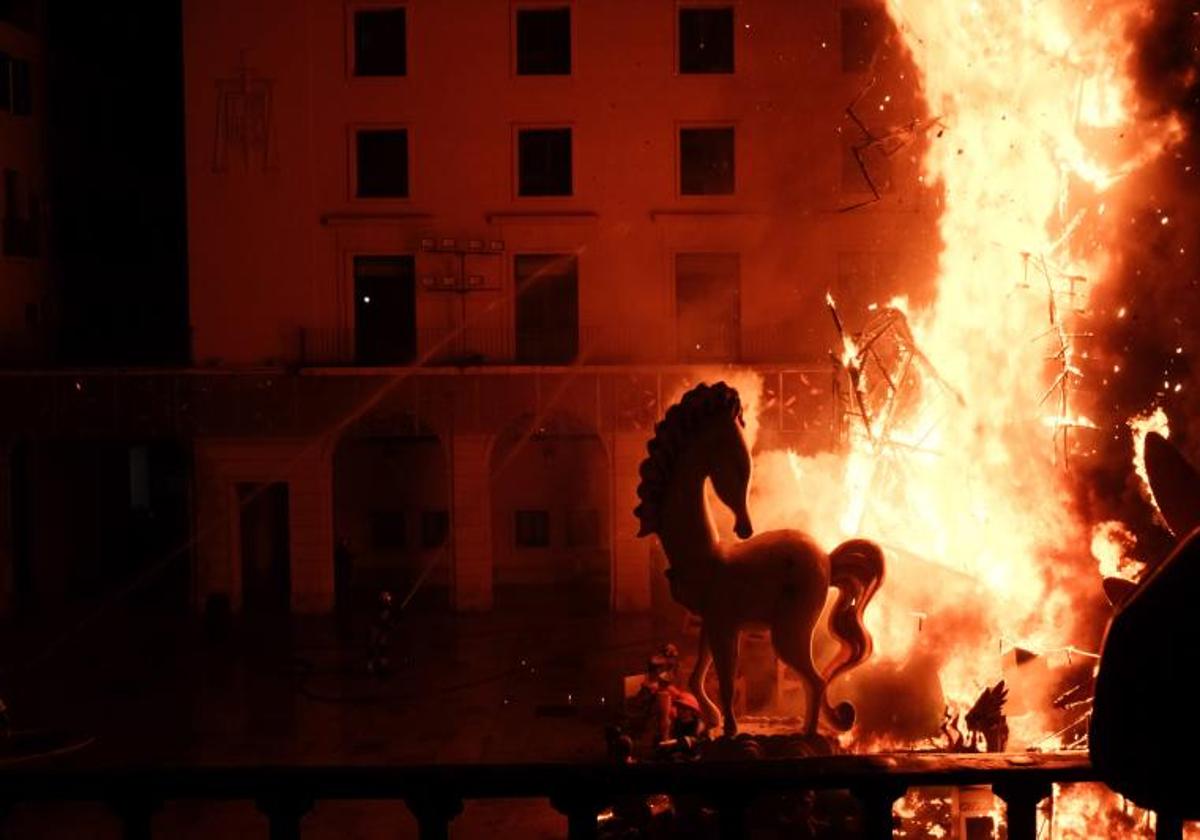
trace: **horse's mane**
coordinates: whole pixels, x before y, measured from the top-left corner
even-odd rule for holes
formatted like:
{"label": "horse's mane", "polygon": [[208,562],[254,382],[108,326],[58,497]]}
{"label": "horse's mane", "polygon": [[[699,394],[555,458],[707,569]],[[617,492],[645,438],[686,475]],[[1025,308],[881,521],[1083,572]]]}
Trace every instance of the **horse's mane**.
{"label": "horse's mane", "polygon": [[688,391],[679,401],[668,409],[662,421],[656,424],[654,437],[647,444],[648,456],[639,467],[640,482],[637,489],[640,503],[634,512],[641,522],[638,536],[646,536],[659,532],[662,495],[671,477],[676,460],[688,437],[699,424],[719,416],[729,417],[744,426],[741,401],[737,390],[721,381],[711,385],[701,384]]}

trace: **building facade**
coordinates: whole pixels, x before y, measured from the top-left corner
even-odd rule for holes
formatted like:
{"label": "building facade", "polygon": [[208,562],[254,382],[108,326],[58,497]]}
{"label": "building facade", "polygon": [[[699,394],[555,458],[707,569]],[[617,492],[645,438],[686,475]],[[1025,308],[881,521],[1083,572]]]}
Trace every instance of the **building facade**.
{"label": "building facade", "polygon": [[[831,290],[852,327],[869,303],[921,287],[936,259],[936,196],[919,184],[923,114],[910,65],[891,43],[886,15],[871,0],[183,0],[191,367],[181,370],[64,373],[0,385],[25,397],[0,422],[10,446],[10,488],[53,456],[35,441],[57,436],[102,440],[105,454],[87,457],[93,482],[66,481],[69,487],[11,494],[8,590],[38,591],[39,568],[79,564],[78,551],[42,536],[63,508],[94,513],[114,499],[129,535],[156,528],[141,544],[142,564],[180,562],[190,603],[203,610],[322,612],[385,588],[461,610],[512,609],[551,598],[583,609],[648,610],[663,593],[660,561],[652,541],[636,538],[637,469],[656,419],[690,383],[752,373],[761,384],[759,446],[815,449],[831,443],[832,415],[828,350],[837,340],[825,302]],[[103,575],[104,559],[66,571],[66,579]],[[100,489],[75,502],[80,484]]]}
{"label": "building facade", "polygon": [[47,109],[44,19],[40,5],[30,0],[0,5],[0,176],[3,180],[3,191],[0,197],[0,364],[7,366],[45,363],[51,348],[48,327],[52,317],[51,277],[45,236],[46,200],[48,189],[46,118]]}

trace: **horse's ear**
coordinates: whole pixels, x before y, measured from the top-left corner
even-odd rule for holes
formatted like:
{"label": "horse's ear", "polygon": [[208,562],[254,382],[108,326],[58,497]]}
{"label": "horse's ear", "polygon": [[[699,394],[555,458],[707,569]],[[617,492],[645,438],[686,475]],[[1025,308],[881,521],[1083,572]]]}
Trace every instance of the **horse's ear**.
{"label": "horse's ear", "polygon": [[1156,502],[1169,528],[1176,537],[1183,537],[1200,525],[1200,475],[1175,446],[1155,431],[1147,435],[1145,443],[1145,464],[1149,482]]}

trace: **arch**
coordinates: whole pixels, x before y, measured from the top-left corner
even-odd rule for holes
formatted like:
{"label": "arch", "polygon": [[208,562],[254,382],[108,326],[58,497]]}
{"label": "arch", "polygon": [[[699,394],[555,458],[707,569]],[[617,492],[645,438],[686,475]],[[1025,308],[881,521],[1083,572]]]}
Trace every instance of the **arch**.
{"label": "arch", "polygon": [[450,464],[442,439],[429,427],[417,421],[388,428],[365,424],[353,427],[339,438],[332,455],[335,602],[342,608],[369,603],[384,589],[393,592],[398,603],[413,602],[441,608],[448,605],[452,571]]}
{"label": "arch", "polygon": [[496,604],[499,608],[530,606],[545,607],[564,606],[576,611],[594,612],[610,610],[612,600],[611,492],[609,452],[595,428],[564,411],[539,418],[524,413],[494,438],[489,458],[492,516],[493,572]]}

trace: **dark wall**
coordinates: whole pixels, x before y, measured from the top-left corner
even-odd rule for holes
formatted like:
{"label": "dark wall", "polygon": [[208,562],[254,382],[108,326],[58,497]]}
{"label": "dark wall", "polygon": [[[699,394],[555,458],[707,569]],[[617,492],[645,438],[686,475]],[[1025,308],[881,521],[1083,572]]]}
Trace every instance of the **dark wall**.
{"label": "dark wall", "polygon": [[61,298],[60,362],[83,365],[161,365],[186,363],[188,354],[187,316],[185,187],[183,141],[181,3],[177,0],[132,0],[122,3],[81,3],[76,0],[47,0],[52,243]]}

